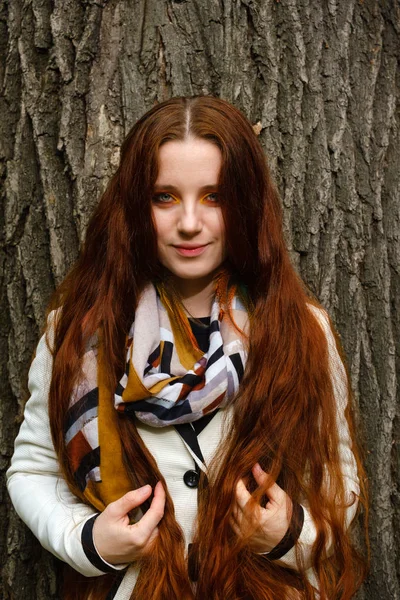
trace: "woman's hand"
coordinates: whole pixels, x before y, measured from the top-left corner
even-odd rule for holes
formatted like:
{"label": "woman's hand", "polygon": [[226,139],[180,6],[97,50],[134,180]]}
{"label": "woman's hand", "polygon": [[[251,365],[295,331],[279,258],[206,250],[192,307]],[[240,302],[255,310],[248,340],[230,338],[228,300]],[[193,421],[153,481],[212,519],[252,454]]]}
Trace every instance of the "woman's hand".
{"label": "woman's hand", "polygon": [[[242,531],[245,530],[248,519],[252,517],[259,525],[249,540],[249,546],[254,552],[261,553],[271,551],[283,538],[289,526],[292,508],[292,501],[282,488],[274,482],[270,484],[265,492],[269,499],[266,507],[258,506],[254,508],[247,504],[251,496],[247,489],[242,478],[238,483],[236,489],[236,497],[237,503],[232,526],[235,532],[238,536],[242,536]],[[264,485],[268,482],[269,476],[257,463],[252,470],[253,475],[259,486]],[[255,510],[257,514],[251,515],[252,510]]]}
{"label": "woman's hand", "polygon": [[130,563],[145,555],[150,551],[152,544],[158,533],[158,524],[164,515],[165,497],[165,490],[159,481],[154,489],[154,496],[149,509],[137,523],[130,524],[129,511],[141,505],[150,496],[152,489],[150,485],[129,492],[116,501],[109,504],[106,509],[96,518],[93,529],[93,540],[99,554],[107,563],[114,564]]}

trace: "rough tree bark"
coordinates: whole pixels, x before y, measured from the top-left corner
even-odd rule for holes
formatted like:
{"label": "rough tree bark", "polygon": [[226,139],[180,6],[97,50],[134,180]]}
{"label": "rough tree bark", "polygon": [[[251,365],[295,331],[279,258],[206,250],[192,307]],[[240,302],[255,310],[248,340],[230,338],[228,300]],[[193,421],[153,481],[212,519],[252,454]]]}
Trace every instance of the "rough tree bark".
{"label": "rough tree bark", "polygon": [[41,548],[13,512],[4,485],[4,473],[8,465],[26,397],[27,370],[42,327],[45,308],[51,292],[74,261],[92,209],[118,161],[120,143],[133,122],[154,103],[175,95],[216,94],[234,103],[257,125],[283,200],[287,242],[298,270],[332,315],[341,335],[348,358],[358,408],[358,423],[368,447],[367,462],[371,492],[371,573],[358,598],[368,600],[399,599],[400,543],[400,505],[399,416],[396,394],[399,373],[400,307],[400,233],[399,106],[400,6],[397,0],[0,0],[0,166],[1,172],[0,249],[0,455],[1,496],[0,559],[3,566],[0,595],[7,600],[58,599],[56,560]]}

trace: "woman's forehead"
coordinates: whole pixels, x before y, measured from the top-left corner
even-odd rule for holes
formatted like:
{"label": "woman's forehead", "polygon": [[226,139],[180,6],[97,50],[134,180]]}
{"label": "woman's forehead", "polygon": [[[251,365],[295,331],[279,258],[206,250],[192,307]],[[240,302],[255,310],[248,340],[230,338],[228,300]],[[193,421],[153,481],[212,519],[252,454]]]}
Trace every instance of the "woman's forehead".
{"label": "woman's forehead", "polygon": [[186,186],[189,182],[198,187],[215,187],[218,182],[218,178],[222,162],[222,157],[221,152],[215,144],[206,140],[197,138],[190,138],[182,141],[174,140],[166,142],[160,147],[158,159],[158,174],[156,186],[164,186],[177,187]]}

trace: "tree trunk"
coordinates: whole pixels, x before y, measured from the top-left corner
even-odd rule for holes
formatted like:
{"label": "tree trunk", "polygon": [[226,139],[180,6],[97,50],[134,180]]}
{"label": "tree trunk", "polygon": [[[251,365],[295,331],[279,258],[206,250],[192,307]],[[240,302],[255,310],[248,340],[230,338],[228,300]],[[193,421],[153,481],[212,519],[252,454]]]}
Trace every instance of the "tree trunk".
{"label": "tree trunk", "polygon": [[368,600],[400,599],[400,466],[398,445],[400,426],[396,390],[399,373],[400,307],[400,181],[399,106],[400,6],[397,0],[85,0],[0,0],[0,174],[3,184],[0,217],[0,369],[1,387],[0,422],[1,476],[0,559],[3,566],[0,597],[18,600],[54,600],[59,598],[56,560],[43,550],[14,513],[5,489],[4,479],[27,395],[27,370],[44,322],[44,311],[50,295],[75,260],[91,211],[118,163],[120,144],[133,122],[154,104],[175,95],[214,94],[236,104],[257,126],[283,201],[285,233],[293,260],[305,280],[331,314],[339,330],[347,354],[357,405],[357,420],[368,450],[366,458],[371,497],[370,533],[372,562],[370,576],[357,598]]}

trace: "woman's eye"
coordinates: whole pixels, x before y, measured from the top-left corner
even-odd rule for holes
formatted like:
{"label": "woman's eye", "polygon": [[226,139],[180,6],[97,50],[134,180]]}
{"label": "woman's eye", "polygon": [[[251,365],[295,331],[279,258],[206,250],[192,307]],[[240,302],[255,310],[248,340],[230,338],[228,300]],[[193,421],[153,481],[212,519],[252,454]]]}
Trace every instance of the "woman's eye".
{"label": "woman's eye", "polygon": [[203,199],[209,202],[215,203],[219,201],[219,198],[217,193],[209,193],[211,194],[207,194]]}
{"label": "woman's eye", "polygon": [[167,203],[173,201],[174,201],[174,199],[170,194],[166,193],[159,193],[153,196],[153,200],[154,202]]}
{"label": "woman's eye", "polygon": [[[177,198],[168,193],[164,192],[161,192],[153,195],[152,199],[154,203],[167,204],[179,202]],[[217,192],[213,193],[210,193],[201,198],[201,202],[205,202],[209,203],[214,204],[219,202],[219,198]]]}

